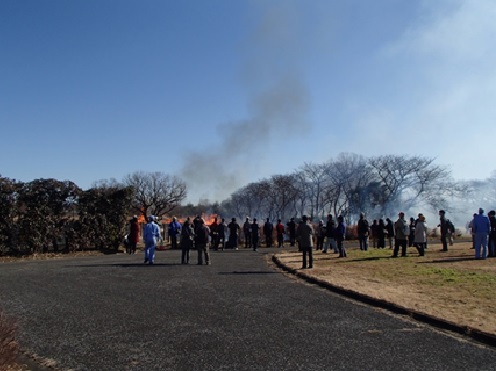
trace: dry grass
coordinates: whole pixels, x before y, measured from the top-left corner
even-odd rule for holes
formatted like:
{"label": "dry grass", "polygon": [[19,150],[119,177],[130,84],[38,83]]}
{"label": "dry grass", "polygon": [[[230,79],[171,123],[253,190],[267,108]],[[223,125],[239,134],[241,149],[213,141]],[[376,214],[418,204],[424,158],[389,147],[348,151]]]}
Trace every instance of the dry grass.
{"label": "dry grass", "polygon": [[[419,257],[415,248],[408,248],[407,257],[391,258],[392,249],[369,249],[369,251],[361,251],[357,248],[348,248],[348,258],[339,258],[331,252],[327,254],[314,251],[314,269],[305,270],[305,274],[313,276],[338,286],[374,297],[465,326],[496,334],[496,259],[475,260],[471,242],[465,242],[456,242],[454,246],[450,246],[448,252],[442,252],[440,243],[429,243],[425,257]],[[279,261],[293,269],[301,269],[301,253],[294,251],[278,254]]]}
{"label": "dry grass", "polygon": [[18,352],[18,344],[16,340],[15,333],[15,326],[5,315],[0,312],[0,369],[2,370],[17,369],[16,361]]}

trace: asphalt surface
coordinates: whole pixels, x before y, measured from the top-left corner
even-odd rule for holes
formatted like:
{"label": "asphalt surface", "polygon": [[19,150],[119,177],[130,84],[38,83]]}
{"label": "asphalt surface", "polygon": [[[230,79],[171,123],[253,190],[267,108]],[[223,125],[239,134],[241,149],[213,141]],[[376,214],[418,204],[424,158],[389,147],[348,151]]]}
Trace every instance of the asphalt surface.
{"label": "asphalt surface", "polygon": [[270,261],[272,249],[257,252],[242,250],[211,252],[213,265],[196,266],[196,251],[192,251],[192,265],[180,265],[180,251],[159,251],[154,266],[143,265],[143,255],[112,255],[0,264],[0,308],[18,323],[18,340],[27,351],[55,361],[56,369],[87,370],[383,370],[496,370],[496,350],[463,337],[438,330],[419,322],[350,300],[276,270]]}

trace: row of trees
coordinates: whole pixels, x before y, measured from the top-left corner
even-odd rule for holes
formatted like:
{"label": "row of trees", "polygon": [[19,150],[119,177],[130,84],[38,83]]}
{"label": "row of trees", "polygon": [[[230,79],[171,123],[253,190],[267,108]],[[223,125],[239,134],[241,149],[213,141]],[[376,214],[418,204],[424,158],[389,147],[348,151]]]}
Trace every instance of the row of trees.
{"label": "row of trees", "polygon": [[66,251],[82,248],[118,248],[126,232],[126,224],[130,213],[141,213],[147,215],[154,213],[161,215],[173,210],[186,195],[186,185],[178,179],[159,172],[151,173],[137,172],[126,177],[122,183],[114,181],[101,181],[92,188],[84,191],[73,182],[50,179],[38,179],[25,183],[0,176],[0,254],[27,254],[37,252],[46,252],[50,249]]}
{"label": "row of trees", "polygon": [[221,203],[227,213],[241,217],[248,215],[255,217],[268,217],[272,219],[280,218],[284,220],[288,217],[307,214],[312,217],[323,218],[329,212],[335,215],[343,215],[349,220],[356,220],[360,212],[366,212],[369,217],[380,217],[391,214],[400,208],[406,210],[415,205],[422,205],[434,210],[447,207],[447,199],[455,194],[464,193],[464,187],[458,185],[451,179],[450,170],[442,166],[434,164],[434,159],[420,156],[388,155],[367,158],[354,154],[340,154],[337,158],[323,163],[306,163],[291,174],[283,175],[275,175],[247,185],[233,193],[230,198]]}

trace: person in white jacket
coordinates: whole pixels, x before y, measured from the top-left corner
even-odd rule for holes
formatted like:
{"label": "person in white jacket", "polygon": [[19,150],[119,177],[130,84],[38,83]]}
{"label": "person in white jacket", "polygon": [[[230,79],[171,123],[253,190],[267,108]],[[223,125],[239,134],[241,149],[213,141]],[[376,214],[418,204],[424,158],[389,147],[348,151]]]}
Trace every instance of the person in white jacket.
{"label": "person in white jacket", "polygon": [[415,231],[415,235],[414,239],[419,255],[420,256],[424,256],[427,239],[427,228],[425,222],[425,218],[423,214],[419,212],[418,217],[416,221]]}
{"label": "person in white jacket", "polygon": [[148,219],[148,223],[144,226],[143,235],[143,240],[145,244],[145,258],[144,263],[147,263],[151,265],[154,263],[155,251],[157,241],[161,241],[160,228],[155,222],[155,217],[151,214]]}

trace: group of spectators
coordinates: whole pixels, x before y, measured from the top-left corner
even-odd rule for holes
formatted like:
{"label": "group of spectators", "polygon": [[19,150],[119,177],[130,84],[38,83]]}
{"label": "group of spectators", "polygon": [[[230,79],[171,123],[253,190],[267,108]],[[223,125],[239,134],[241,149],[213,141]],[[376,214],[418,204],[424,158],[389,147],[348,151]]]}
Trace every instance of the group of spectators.
{"label": "group of spectators", "polygon": [[[343,216],[338,216],[335,221],[330,213],[325,224],[322,219],[314,228],[305,214],[298,223],[292,217],[284,226],[279,218],[275,227],[268,218],[261,226],[256,218],[251,219],[247,217],[242,228],[234,217],[228,225],[224,219],[215,218],[209,227],[199,215],[192,220],[188,217],[182,226],[174,216],[167,229],[172,248],[176,248],[180,240],[181,256],[181,264],[188,264],[190,260],[190,249],[195,248],[198,252],[198,264],[211,264],[209,245],[213,250],[238,249],[241,242],[244,242],[244,247],[257,251],[262,237],[267,247],[272,247],[274,231],[276,238],[276,247],[283,248],[286,234],[289,238],[290,247],[297,245],[299,250],[303,252],[303,268],[313,268],[312,250],[315,241],[316,249],[326,253],[331,250],[340,257],[347,257],[345,244],[346,227]],[[423,256],[427,247],[428,231],[424,215],[420,212],[415,220],[412,216],[407,223],[404,212],[400,212],[396,221],[393,222],[390,218],[374,220],[370,226],[363,212],[360,216],[357,227],[360,250],[368,251],[370,238],[373,248],[386,248],[386,244],[393,252],[392,257],[398,257],[401,249],[401,256],[406,256],[407,247],[416,247],[419,256]],[[493,209],[486,217],[481,207],[470,223],[476,260],[496,256],[496,213]],[[162,240],[159,227],[153,215],[149,219],[143,230],[143,238],[145,245],[145,263],[153,264],[156,242]],[[447,218],[445,210],[439,210],[439,225],[442,251],[448,251],[448,246],[453,245],[455,230],[453,223]],[[130,233],[128,237],[128,252],[134,255],[139,239],[139,228],[137,216],[130,221]]]}

